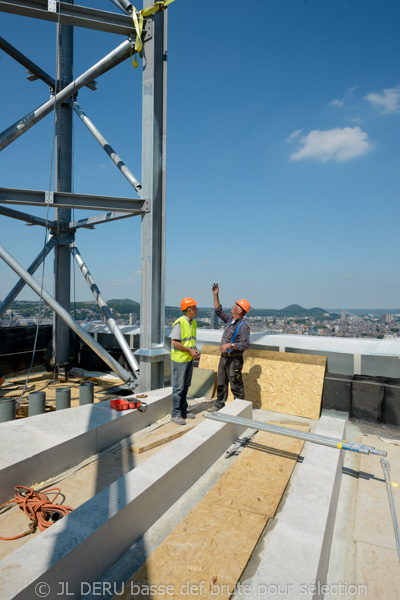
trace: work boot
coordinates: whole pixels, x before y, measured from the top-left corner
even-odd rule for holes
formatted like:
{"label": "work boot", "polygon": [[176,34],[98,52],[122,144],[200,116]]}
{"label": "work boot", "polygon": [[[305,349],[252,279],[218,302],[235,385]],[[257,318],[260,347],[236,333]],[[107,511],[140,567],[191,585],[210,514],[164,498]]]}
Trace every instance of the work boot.
{"label": "work boot", "polygon": [[224,407],[220,407],[215,404],[206,410],[208,411],[206,412],[210,412],[210,413],[219,411],[219,410]]}
{"label": "work boot", "polygon": [[185,418],[184,420],[181,416],[177,415],[178,416],[172,416],[171,419],[173,422],[179,425],[185,425],[186,423]]}
{"label": "work boot", "polygon": [[194,414],[192,413],[187,413],[185,417],[185,419],[194,419],[196,418]]}

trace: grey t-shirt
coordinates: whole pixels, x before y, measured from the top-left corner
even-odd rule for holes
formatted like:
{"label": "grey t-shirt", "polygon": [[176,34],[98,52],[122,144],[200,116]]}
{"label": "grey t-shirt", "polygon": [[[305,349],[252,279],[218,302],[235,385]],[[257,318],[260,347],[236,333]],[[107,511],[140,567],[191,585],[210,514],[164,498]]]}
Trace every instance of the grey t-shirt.
{"label": "grey t-shirt", "polygon": [[[171,339],[179,340],[180,342],[181,338],[181,326],[179,322],[174,325],[171,335]],[[190,326],[191,323],[191,320],[185,315],[183,315],[187,320]]]}

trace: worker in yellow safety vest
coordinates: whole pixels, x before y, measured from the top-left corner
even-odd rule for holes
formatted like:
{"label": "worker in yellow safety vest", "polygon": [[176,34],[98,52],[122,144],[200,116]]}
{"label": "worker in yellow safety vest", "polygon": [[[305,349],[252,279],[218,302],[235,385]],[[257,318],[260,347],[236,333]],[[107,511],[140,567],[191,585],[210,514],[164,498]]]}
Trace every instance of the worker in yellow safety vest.
{"label": "worker in yellow safety vest", "polygon": [[188,412],[187,393],[191,383],[193,368],[193,360],[199,358],[200,354],[196,347],[196,338],[197,324],[194,318],[197,314],[197,303],[193,298],[187,297],[181,301],[181,308],[183,315],[174,322],[171,335],[172,340],[171,345],[171,360],[172,382],[173,387],[172,394],[172,403],[171,420],[180,425],[186,425],[186,418],[195,419],[194,415]]}

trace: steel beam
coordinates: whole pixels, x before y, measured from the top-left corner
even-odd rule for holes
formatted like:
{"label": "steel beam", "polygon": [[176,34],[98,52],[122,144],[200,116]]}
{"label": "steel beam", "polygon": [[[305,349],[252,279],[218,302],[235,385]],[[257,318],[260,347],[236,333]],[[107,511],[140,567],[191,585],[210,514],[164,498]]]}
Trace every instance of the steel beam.
{"label": "steel beam", "polygon": [[[124,35],[129,35],[134,33],[133,19],[129,16],[117,13],[105,11],[77,5],[69,5],[65,2],[60,2],[60,22],[64,24]],[[58,22],[58,12],[52,12],[48,11],[48,4],[47,0],[10,0],[6,1],[0,1],[0,11],[26,16],[53,22]]]}
{"label": "steel beam", "polygon": [[61,316],[72,330],[109,366],[111,370],[115,371],[122,380],[125,381],[132,390],[136,387],[136,383],[132,380],[132,375],[121,366],[99,343],[77,323],[63,307],[59,305],[55,299],[44,289],[42,289],[40,284],[6,251],[4,247],[0,245],[0,256],[31,288],[36,293],[55,311]]}
{"label": "steel beam", "polygon": [[59,105],[67,100],[72,96],[80,89],[89,83],[98,76],[107,71],[130,54],[131,44],[130,39],[125,41],[75,80],[65,87],[53,97],[23,117],[0,134],[0,151],[2,150],[42,119]]}
{"label": "steel beam", "polygon": [[[48,241],[45,246],[32,263],[28,268],[27,272],[32,275],[37,269],[55,245],[55,238],[51,235]],[[0,305],[0,317],[1,317],[25,286],[25,281],[22,279],[20,279]]]}
{"label": "steel beam", "polygon": [[135,214],[131,213],[122,213],[113,212],[109,213],[105,213],[105,214],[76,221],[70,222],[68,227],[69,229],[86,228],[93,229],[95,225],[96,225],[130,217],[135,216]]}
{"label": "steel beam", "polygon": [[0,214],[19,220],[23,221],[32,225],[38,225],[46,227],[50,229],[54,228],[57,224],[51,220],[47,220],[30,214],[18,211],[1,206],[0,207]]}
{"label": "steel beam", "polygon": [[130,213],[131,215],[145,213],[149,210],[149,200],[128,198],[91,195],[81,195],[64,192],[48,192],[37,190],[26,190],[20,189],[0,188],[0,203],[10,204],[40,206],[46,206],[49,204],[59,207],[92,210],[107,210]]}
{"label": "steel beam", "polygon": [[[29,70],[29,72],[36,76],[34,77],[41,80],[54,90],[56,86],[55,85],[55,80],[48,74],[3,38],[0,35],[0,47],[10,56],[18,62]],[[87,87],[93,90],[96,90],[96,83],[97,82],[93,81],[89,83],[88,82]]]}
{"label": "steel beam", "polygon": [[139,195],[142,188],[141,184],[134,176],[119,156],[114,150],[87,116],[76,101],[73,106],[75,112],[102,147],[106,153]]}
{"label": "steel beam", "polygon": [[[165,299],[165,192],[166,158],[166,94],[167,72],[167,11],[153,15],[153,29],[151,39],[144,45],[143,60],[142,156],[142,183],[144,195],[151,203],[151,213],[142,216],[141,275],[141,342],[140,354],[141,376],[140,385],[142,390],[162,388],[164,384],[164,354],[162,350],[164,343]],[[153,0],[144,0],[144,9],[153,5]]]}
{"label": "steel beam", "polygon": [[112,314],[111,311],[86,265],[78,249],[74,243],[70,247],[70,251],[81,271],[91,291],[103,313],[107,321],[109,326],[117,341],[133,373],[136,377],[139,370],[139,366],[125,338],[119,328],[117,323]]}

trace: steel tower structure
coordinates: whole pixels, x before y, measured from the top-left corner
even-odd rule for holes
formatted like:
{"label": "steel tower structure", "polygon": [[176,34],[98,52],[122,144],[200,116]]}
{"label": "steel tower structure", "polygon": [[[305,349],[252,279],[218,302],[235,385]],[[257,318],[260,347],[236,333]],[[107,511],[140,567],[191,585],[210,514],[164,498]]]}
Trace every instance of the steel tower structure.
{"label": "steel tower structure", "polygon": [[[40,79],[51,88],[51,96],[45,102],[0,133],[0,151],[5,148],[53,110],[57,110],[56,143],[56,183],[54,192],[20,189],[0,188],[0,214],[47,228],[49,232],[48,242],[26,271],[4,247],[0,246],[0,256],[21,278],[0,305],[0,317],[27,283],[54,310],[53,343],[53,357],[56,370],[63,369],[70,359],[69,328],[74,331],[134,390],[139,382],[139,366],[80,253],[75,239],[77,230],[134,216],[141,216],[141,349],[135,353],[140,357],[140,390],[147,390],[163,387],[165,350],[164,339],[165,208],[166,142],[167,19],[166,2],[158,2],[153,6],[152,0],[144,0],[143,12],[133,14],[134,8],[128,0],[111,0],[121,13],[103,11],[75,5],[73,0],[12,0],[0,2],[0,11],[55,22],[58,28],[58,72],[56,81],[26,56],[4,39],[0,37],[0,48],[27,68],[32,79]],[[142,183],[139,182],[78,104],[76,94],[83,85],[95,89],[96,79],[140,49],[140,39],[143,43],[142,120]],[[123,198],[72,193],[72,121],[74,112],[84,123],[134,189],[137,197]],[[70,315],[70,272],[72,254],[119,343],[129,366],[129,371],[121,367]],[[73,30],[75,26],[123,35],[126,39],[110,53],[75,79],[72,70]],[[44,291],[32,276],[53,247],[55,251],[54,262],[54,297]],[[6,207],[9,204],[54,207],[55,215],[52,221]],[[71,222],[71,208],[108,212]],[[142,18],[143,22],[142,33],[138,27]]]}

